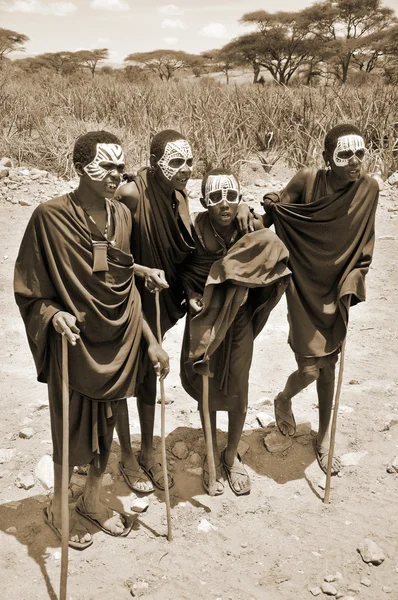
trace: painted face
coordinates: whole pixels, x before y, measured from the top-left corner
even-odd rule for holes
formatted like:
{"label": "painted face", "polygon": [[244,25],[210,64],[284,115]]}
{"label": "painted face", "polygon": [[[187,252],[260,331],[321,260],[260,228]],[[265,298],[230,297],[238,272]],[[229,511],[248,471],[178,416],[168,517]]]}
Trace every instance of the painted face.
{"label": "painted face", "polygon": [[354,155],[361,163],[365,155],[366,151],[365,143],[362,137],[357,135],[347,135],[338,138],[337,144],[333,154],[333,159],[336,166],[341,167],[347,166]]}
{"label": "painted face", "polygon": [[218,204],[225,200],[231,204],[238,204],[240,199],[239,196],[239,185],[234,176],[232,175],[210,175],[206,182],[204,200],[207,206],[213,206]]}
{"label": "painted face", "polygon": [[120,174],[124,169],[125,163],[125,159],[123,151],[120,145],[107,143],[98,143],[96,149],[96,154],[93,160],[83,168],[84,170],[90,178],[95,181],[103,181],[111,170],[116,168]]}
{"label": "painted face", "polygon": [[158,160],[158,164],[163,174],[167,180],[171,181],[176,174],[185,166],[192,172],[192,164],[193,160],[192,151],[188,141],[181,139],[166,144],[163,156]]}

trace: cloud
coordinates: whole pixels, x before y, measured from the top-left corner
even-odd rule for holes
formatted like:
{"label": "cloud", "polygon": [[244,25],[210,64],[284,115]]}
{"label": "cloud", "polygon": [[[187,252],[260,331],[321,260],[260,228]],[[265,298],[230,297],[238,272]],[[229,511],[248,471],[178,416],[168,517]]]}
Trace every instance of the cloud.
{"label": "cloud", "polygon": [[229,37],[226,29],[224,25],[220,23],[212,22],[207,25],[203,27],[199,34],[204,37],[226,39]]}
{"label": "cloud", "polygon": [[78,7],[71,2],[67,1],[44,2],[41,0],[15,0],[12,2],[0,2],[0,10],[7,12],[18,12],[30,14],[37,14],[57,16],[61,17],[70,15],[76,12]]}
{"label": "cloud", "polygon": [[183,30],[187,28],[185,24],[180,20],[182,19],[173,19],[167,18],[162,21],[161,28],[179,29]]}
{"label": "cloud", "polygon": [[126,11],[130,10],[129,4],[124,0],[92,0],[90,3],[90,7],[94,9],[102,10],[119,11]]}
{"label": "cloud", "polygon": [[167,45],[173,46],[177,44],[178,40],[178,38],[176,37],[164,37],[163,40]]}
{"label": "cloud", "polygon": [[112,41],[109,38],[105,37],[98,37],[97,40],[98,43],[101,44],[108,44]]}
{"label": "cloud", "polygon": [[170,5],[166,5],[159,7],[158,11],[161,15],[174,16],[179,16],[184,14],[184,11],[179,8],[176,5],[172,4],[168,4]]}

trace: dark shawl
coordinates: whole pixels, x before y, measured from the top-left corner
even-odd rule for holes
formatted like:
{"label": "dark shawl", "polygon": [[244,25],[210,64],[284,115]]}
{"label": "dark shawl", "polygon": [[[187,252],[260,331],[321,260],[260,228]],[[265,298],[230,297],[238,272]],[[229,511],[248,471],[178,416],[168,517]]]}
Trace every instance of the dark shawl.
{"label": "dark shawl", "polygon": [[309,178],[300,203],[282,204],[265,201],[264,205],[271,210],[276,232],[288,249],[292,278],[286,292],[290,327],[289,342],[295,353],[307,357],[328,355],[339,348],[346,335],[350,306],[365,300],[365,278],[372,260],[375,236],[374,231],[375,215],[378,197],[378,183],[364,172],[359,179],[340,192],[328,193],[326,185],[326,171],[313,169]]}
{"label": "dark shawl", "polygon": [[[186,309],[183,290],[179,274],[179,267],[193,249],[193,241],[191,236],[188,201],[184,193],[175,191],[176,210],[174,210],[168,198],[149,169],[145,168],[140,170],[134,180],[139,192],[139,201],[133,219],[131,247],[136,263],[145,266],[164,270],[166,278],[170,287],[160,293],[161,326],[163,334],[170,329],[185,313]],[[146,289],[143,281],[137,279],[137,285],[140,292],[145,315],[152,330],[156,332],[156,321],[154,296]]]}
{"label": "dark shawl", "polygon": [[16,264],[14,282],[15,297],[25,324],[28,340],[35,362],[39,381],[46,382],[49,370],[50,343],[60,344],[60,335],[54,335],[51,320],[55,313],[64,309],[76,317],[81,337],[75,347],[69,347],[69,382],[71,388],[92,399],[107,401],[133,395],[135,388],[140,341],[142,329],[141,306],[139,295],[134,284],[133,261],[129,248],[130,243],[131,219],[129,211],[119,202],[112,201],[110,205],[113,219],[115,246],[107,248],[108,271],[93,273],[93,261],[92,238],[85,213],[69,194],[38,205],[31,218],[22,241]]}
{"label": "dark shawl", "polygon": [[[209,371],[209,359],[223,341],[239,310],[248,288],[250,288],[248,302],[250,307],[254,336],[258,335],[268,319],[270,312],[278,302],[286,288],[290,274],[287,264],[288,254],[285,247],[274,233],[265,228],[245,235],[234,244],[224,256],[195,254],[184,266],[184,280],[194,290],[203,292],[203,311],[190,319],[190,339],[189,358],[194,364],[195,372],[212,375]],[[194,221],[196,231],[202,229],[209,223],[208,212],[196,214]]]}

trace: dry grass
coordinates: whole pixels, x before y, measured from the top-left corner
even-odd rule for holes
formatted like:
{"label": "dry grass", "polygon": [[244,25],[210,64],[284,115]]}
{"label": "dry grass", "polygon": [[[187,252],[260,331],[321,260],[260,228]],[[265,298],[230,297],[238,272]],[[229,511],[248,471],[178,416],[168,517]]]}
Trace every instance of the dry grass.
{"label": "dry grass", "polygon": [[196,160],[196,175],[200,176],[206,169],[218,165],[228,166],[238,169],[242,161],[255,160],[267,170],[282,156],[294,167],[311,164],[321,164],[322,143],[325,132],[337,122],[353,122],[361,128],[370,147],[368,168],[381,171],[384,176],[397,169],[398,90],[383,84],[358,87],[283,88],[279,86],[223,85],[209,78],[192,81],[178,81],[167,84],[149,82],[138,84],[125,82],[111,75],[98,77],[93,81],[40,74],[16,78],[11,69],[0,72],[0,143],[1,153],[12,157],[17,163],[33,165],[66,177],[73,173],[70,157],[74,139],[81,133],[94,129],[108,129],[120,136],[125,146],[131,171],[146,162],[150,139],[155,132],[165,128],[181,130],[192,143]]}

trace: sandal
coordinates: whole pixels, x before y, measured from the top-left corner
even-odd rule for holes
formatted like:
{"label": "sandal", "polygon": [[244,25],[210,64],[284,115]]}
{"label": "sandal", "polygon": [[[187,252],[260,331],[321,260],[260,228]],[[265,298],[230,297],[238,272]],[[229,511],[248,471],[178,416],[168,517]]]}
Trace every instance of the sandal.
{"label": "sandal", "polygon": [[[206,454],[203,461],[202,472],[202,484],[208,495],[209,493],[209,472],[208,467],[207,456]],[[216,483],[221,484],[222,488],[220,489],[216,489],[216,496],[224,494],[224,486],[221,467],[221,463],[216,466]],[[204,476],[207,475],[207,478]]]}
{"label": "sandal", "polygon": [[[289,412],[285,412],[285,411],[278,407],[278,402],[280,398],[283,395],[282,392],[275,397],[274,402],[274,408],[275,418],[278,429],[282,435],[290,437],[294,436],[296,432],[296,424],[295,420],[294,415],[291,408],[291,399],[290,402],[290,408]],[[283,432],[280,426],[281,423],[283,423],[288,427],[293,429],[292,433],[287,433]]]}
{"label": "sandal", "polygon": [[154,487],[152,484],[150,489],[143,489],[137,486],[137,483],[144,482],[144,483],[148,482],[152,483],[151,479],[147,477],[143,477],[144,473],[141,467],[139,469],[135,469],[130,467],[126,467],[121,461],[118,464],[120,472],[129,488],[135,492],[147,494],[154,492]]}
{"label": "sandal", "polygon": [[[46,523],[53,531],[57,535],[58,539],[62,542],[62,535],[61,531],[54,523],[54,515],[50,509],[50,506],[43,509],[44,519]],[[69,510],[72,514],[72,518],[70,518],[70,532],[75,531],[79,537],[83,537],[85,534],[90,533],[86,527],[80,522],[75,518],[77,517],[73,515],[73,511]],[[69,540],[68,543],[69,547],[80,550],[84,550],[93,544],[93,539],[85,542],[80,542]]]}
{"label": "sandal", "polygon": [[[104,506],[107,512],[107,517],[103,518],[103,514],[98,512],[91,512],[87,511],[84,501],[84,499],[82,495],[76,505],[76,512],[88,520],[104,532],[112,536],[117,537],[126,537],[131,530],[133,523],[128,521],[126,516],[113,510],[109,508]],[[125,526],[123,531],[120,534],[104,527],[99,519],[104,520],[117,519],[121,516]],[[111,525],[112,527],[112,520]]]}
{"label": "sandal", "polygon": [[[152,482],[154,486],[163,491],[166,490],[164,486],[161,482],[161,480],[164,480],[162,464],[155,459],[157,458],[152,458],[145,465],[138,460],[139,464],[143,471]],[[169,489],[174,485],[174,480],[168,473]]]}
{"label": "sandal", "polygon": [[[226,463],[225,458],[225,448],[221,454],[221,462],[226,473],[227,479],[230,487],[233,492],[237,495],[242,495],[249,494],[251,490],[251,485],[250,478],[244,466],[241,458],[238,452],[237,457],[240,463],[239,467],[235,465],[230,466]],[[246,478],[246,485],[240,489],[236,489],[235,485],[238,479],[240,479],[242,476]]]}
{"label": "sandal", "polygon": [[[327,474],[327,466],[328,462],[329,450],[323,451],[319,448],[315,438],[314,443],[314,447],[315,453],[317,460],[319,466],[324,473]],[[331,474],[336,475],[340,472],[341,468],[341,464],[338,457],[333,457]],[[333,462],[337,463],[337,469],[333,467]]]}

